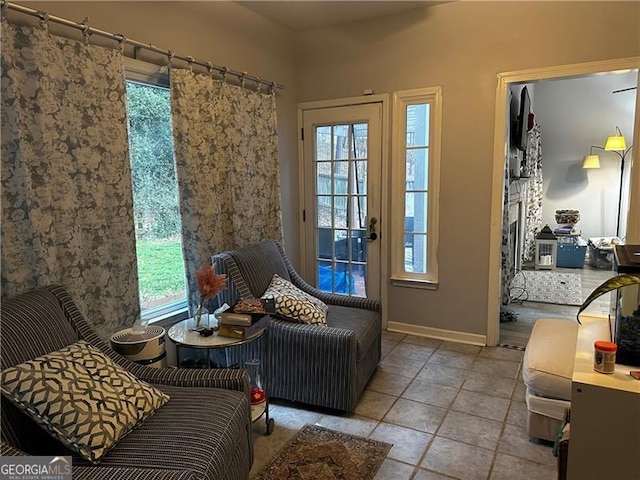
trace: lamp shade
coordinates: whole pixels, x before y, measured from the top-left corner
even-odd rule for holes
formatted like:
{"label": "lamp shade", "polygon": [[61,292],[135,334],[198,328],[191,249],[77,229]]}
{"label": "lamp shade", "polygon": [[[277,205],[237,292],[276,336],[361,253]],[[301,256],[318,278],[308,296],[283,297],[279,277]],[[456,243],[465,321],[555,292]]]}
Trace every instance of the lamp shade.
{"label": "lamp shade", "polygon": [[607,140],[605,145],[604,150],[613,151],[622,151],[626,149],[626,143],[624,137],[621,132],[618,126],[616,126],[615,132],[613,136],[609,136]]}
{"label": "lamp shade", "polygon": [[583,160],[582,167],[584,169],[596,169],[600,168],[599,156],[594,154],[589,154],[591,155],[586,155]]}
{"label": "lamp shade", "polygon": [[624,136],[610,136],[607,140],[604,149],[609,151],[616,150],[626,150],[626,144]]}

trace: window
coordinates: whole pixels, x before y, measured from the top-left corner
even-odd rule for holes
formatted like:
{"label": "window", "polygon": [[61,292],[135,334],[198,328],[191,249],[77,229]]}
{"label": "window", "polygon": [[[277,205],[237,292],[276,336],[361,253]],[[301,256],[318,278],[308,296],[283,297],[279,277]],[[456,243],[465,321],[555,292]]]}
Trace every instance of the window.
{"label": "window", "polygon": [[[185,270],[181,242],[181,225],[174,154],[168,77],[164,74],[149,74],[139,61],[128,65],[126,86],[130,157],[131,163],[140,303],[143,318],[152,320],[184,308],[186,304]],[[157,70],[158,66],[149,66]]]}
{"label": "window", "polygon": [[366,296],[366,255],[368,146],[369,130],[368,123],[353,122],[319,126],[315,128],[315,156],[317,231],[317,250],[318,286],[321,291],[358,296]]}
{"label": "window", "polygon": [[437,284],[438,278],[437,252],[438,238],[438,193],[439,183],[441,112],[442,92],[440,87],[394,92],[393,117],[394,125],[392,141],[393,145],[392,172],[393,177],[392,198],[401,200],[392,202],[393,233],[392,238],[392,279],[397,283],[408,282],[430,284]]}

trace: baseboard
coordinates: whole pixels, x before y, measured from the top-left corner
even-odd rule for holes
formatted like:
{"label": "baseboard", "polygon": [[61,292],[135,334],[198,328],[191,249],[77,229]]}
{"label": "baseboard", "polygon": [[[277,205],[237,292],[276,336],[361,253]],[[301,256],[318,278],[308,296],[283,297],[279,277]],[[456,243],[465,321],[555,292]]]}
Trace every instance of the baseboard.
{"label": "baseboard", "polygon": [[389,321],[387,325],[387,331],[401,333],[442,340],[481,346],[486,346],[486,335],[481,335],[443,329]]}

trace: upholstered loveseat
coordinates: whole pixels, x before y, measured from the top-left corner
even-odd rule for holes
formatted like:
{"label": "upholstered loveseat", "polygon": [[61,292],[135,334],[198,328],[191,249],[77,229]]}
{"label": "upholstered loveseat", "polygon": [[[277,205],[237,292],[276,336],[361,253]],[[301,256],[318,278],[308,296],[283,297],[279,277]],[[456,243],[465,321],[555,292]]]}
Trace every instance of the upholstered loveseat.
{"label": "upholstered loveseat", "polygon": [[[95,464],[72,451],[50,435],[3,395],[1,417],[2,455],[40,455],[72,456],[74,478],[101,479],[246,479],[251,468],[253,455],[248,376],[246,371],[238,369],[189,370],[185,369],[156,369],[136,364],[119,355],[94,333],[62,286],[52,286],[32,291],[3,302],[1,314],[1,364],[4,372],[11,371],[12,367],[85,341],[118,366],[171,397],[167,402],[124,437]],[[3,394],[8,383],[3,382]]]}
{"label": "upholstered loveseat", "polygon": [[328,307],[325,326],[291,322],[274,317],[271,321],[268,332],[269,350],[269,370],[268,393],[271,397],[345,411],[352,411],[359,397],[378,365],[381,355],[381,306],[379,301],[363,298],[322,292],[307,284],[293,267],[283,248],[277,241],[268,240],[234,250],[216,254],[212,258],[218,273],[226,273],[228,277],[228,287],[218,298],[218,303],[225,302],[232,306],[239,298],[260,298],[269,286],[274,273],[290,282],[304,292],[323,301]]}

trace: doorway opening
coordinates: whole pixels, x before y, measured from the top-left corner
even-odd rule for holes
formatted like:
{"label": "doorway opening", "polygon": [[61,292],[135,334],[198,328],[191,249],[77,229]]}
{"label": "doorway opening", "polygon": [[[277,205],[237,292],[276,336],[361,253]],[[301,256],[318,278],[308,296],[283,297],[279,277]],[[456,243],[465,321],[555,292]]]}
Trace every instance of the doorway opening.
{"label": "doorway opening", "polygon": [[[583,207],[586,220],[581,226],[587,239],[615,229],[618,190],[611,192],[611,179],[604,180],[590,177],[581,169],[582,157],[589,153],[589,147],[603,137],[602,141],[615,129],[618,119],[610,119],[611,125],[599,126],[593,116],[584,115],[569,123],[569,133],[562,133],[562,128],[547,119],[545,129],[543,107],[545,102],[542,96],[562,88],[544,88],[565,81],[575,82],[593,80],[611,74],[619,78],[626,74],[626,86],[638,89],[638,58],[503,74],[499,75],[496,117],[494,168],[494,185],[492,201],[492,226],[487,343],[492,346],[500,343],[500,329],[508,323],[500,323],[500,313],[505,303],[504,257],[507,250],[507,267],[514,273],[527,268],[532,262],[531,254],[532,242],[529,222],[532,216],[528,174],[532,168],[525,148],[519,156],[512,151],[511,112],[510,97],[525,85],[533,87],[532,104],[533,120],[542,123],[541,129],[543,157],[539,199],[535,199],[543,212],[537,212],[537,229],[549,224],[552,229],[556,226],[554,215],[556,209]],[[625,172],[624,204],[629,207],[628,218],[636,218],[638,207],[631,199],[637,192],[638,168]],[[530,305],[529,318],[562,315],[567,318],[574,318],[578,307],[570,307],[562,314],[555,304],[537,303]],[[588,263],[584,269],[568,269],[565,273],[580,276],[587,293],[597,286],[606,272],[589,272]],[[637,120],[634,115],[638,108],[634,89],[634,99],[629,102],[626,134],[629,145],[638,137]],[[568,108],[562,106],[562,97],[546,100],[562,109],[557,116],[561,118]],[[608,182],[608,188],[602,188],[599,196],[587,191],[596,187],[599,181]],[[595,206],[579,198],[586,193]],[[629,242],[638,233],[630,231]],[[525,328],[522,321],[517,328]],[[544,177],[546,169],[550,175]],[[556,165],[545,163],[555,161]],[[626,209],[623,215],[626,221]]]}

